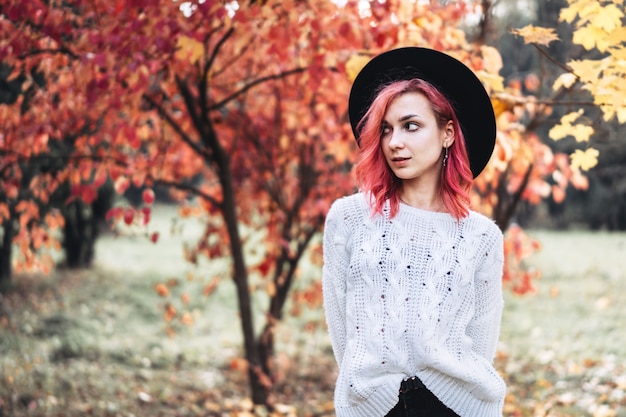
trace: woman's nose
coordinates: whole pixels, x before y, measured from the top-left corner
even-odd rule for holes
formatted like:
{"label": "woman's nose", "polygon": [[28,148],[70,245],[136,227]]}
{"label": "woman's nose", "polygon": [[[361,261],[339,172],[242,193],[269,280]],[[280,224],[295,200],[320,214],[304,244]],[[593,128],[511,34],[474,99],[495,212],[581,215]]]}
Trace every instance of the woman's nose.
{"label": "woman's nose", "polygon": [[389,147],[395,149],[404,147],[404,143],[402,140],[401,136],[398,132],[394,130],[390,135],[389,143]]}

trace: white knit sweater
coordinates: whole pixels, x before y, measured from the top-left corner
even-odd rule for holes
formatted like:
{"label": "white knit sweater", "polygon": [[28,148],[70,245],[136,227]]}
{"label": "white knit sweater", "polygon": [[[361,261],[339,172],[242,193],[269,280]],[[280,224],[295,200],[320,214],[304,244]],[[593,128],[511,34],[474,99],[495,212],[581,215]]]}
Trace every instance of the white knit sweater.
{"label": "white knit sweater", "polygon": [[506,389],[503,380],[493,366],[503,306],[502,290],[503,238],[495,223],[474,211],[459,222],[449,214],[426,211],[402,204],[396,217],[389,219],[388,203],[384,215],[373,216],[365,196],[360,193],[335,201],[327,216],[324,237],[323,293],[327,324],[339,371],[334,400],[337,417],[381,417],[386,415],[398,401],[398,391],[403,378],[416,375],[445,404],[462,417],[501,417]]}

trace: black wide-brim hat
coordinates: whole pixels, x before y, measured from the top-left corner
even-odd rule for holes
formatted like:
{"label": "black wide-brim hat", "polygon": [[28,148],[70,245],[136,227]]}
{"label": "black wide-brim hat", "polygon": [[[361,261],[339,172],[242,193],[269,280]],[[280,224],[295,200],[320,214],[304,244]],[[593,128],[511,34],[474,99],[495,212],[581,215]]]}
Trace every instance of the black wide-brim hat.
{"label": "black wide-brim hat", "polygon": [[417,47],[405,47],[388,51],[375,57],[364,66],[355,79],[350,92],[348,111],[353,132],[358,144],[360,141],[357,126],[382,86],[395,81],[419,78],[430,83],[443,93],[453,106],[464,136],[470,162],[470,168],[474,178],[480,174],[488,162],[493,152],[496,136],[496,123],[492,104],[484,87],[473,71],[460,61],[444,53],[432,49]]}

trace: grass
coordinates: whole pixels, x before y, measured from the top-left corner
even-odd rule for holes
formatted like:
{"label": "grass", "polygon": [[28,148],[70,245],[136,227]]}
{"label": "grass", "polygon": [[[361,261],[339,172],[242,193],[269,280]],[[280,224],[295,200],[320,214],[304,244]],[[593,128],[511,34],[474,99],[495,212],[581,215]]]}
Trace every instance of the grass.
{"label": "grass", "polygon": [[[176,224],[173,209],[162,207],[150,227],[162,234],[156,246],[141,237],[102,237],[98,243],[96,266],[90,271],[58,271],[49,277],[17,276],[14,288],[0,299],[0,416],[210,416],[251,415],[245,375],[239,356],[241,340],[233,287],[226,278],[208,298],[199,294],[215,276],[228,277],[228,263],[204,263],[193,267],[184,261],[182,245],[198,236],[199,226],[191,221]],[[509,386],[505,416],[565,416],[626,417],[626,345],[622,328],[626,310],[626,234],[534,231],[529,233],[541,241],[544,249],[528,261],[542,271],[537,294],[521,297],[505,293],[505,308],[498,365]],[[278,333],[280,374],[278,378],[277,400],[282,406],[283,415],[332,416],[332,392],[335,370],[324,328],[304,326],[321,320],[321,308],[285,320]],[[162,319],[166,302],[189,312],[195,323],[190,326]],[[171,293],[167,298],[157,296],[155,285],[169,280]],[[316,279],[315,269],[303,271],[301,281]],[[181,301],[184,293],[190,296],[187,305]]]}
{"label": "grass", "polygon": [[559,360],[597,358],[614,355],[626,359],[626,345],[622,326],[626,311],[626,234],[617,234],[582,232],[529,232],[542,243],[544,248],[529,260],[530,264],[542,271],[542,277],[538,282],[538,293],[529,297],[516,297],[509,293],[505,294],[507,306],[504,318],[502,337],[508,351],[517,356],[533,355],[536,359],[552,357]]}
{"label": "grass", "polygon": [[626,346],[623,328],[626,311],[626,235],[588,232],[558,232],[537,231],[529,233],[543,243],[543,249],[529,259],[528,264],[542,271],[542,277],[537,283],[536,295],[520,297],[505,292],[506,307],[504,312],[500,352],[505,358],[502,364],[502,371],[507,378],[514,411],[530,416],[582,416],[605,417],[626,416]]}

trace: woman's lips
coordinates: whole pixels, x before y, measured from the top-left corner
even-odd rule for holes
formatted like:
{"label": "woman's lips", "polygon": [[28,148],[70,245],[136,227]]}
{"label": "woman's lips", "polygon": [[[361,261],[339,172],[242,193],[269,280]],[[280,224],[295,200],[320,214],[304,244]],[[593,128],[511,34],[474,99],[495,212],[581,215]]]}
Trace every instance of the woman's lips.
{"label": "woman's lips", "polygon": [[407,164],[407,162],[411,159],[408,157],[395,157],[390,160],[392,161],[393,165],[398,166],[403,166]]}

